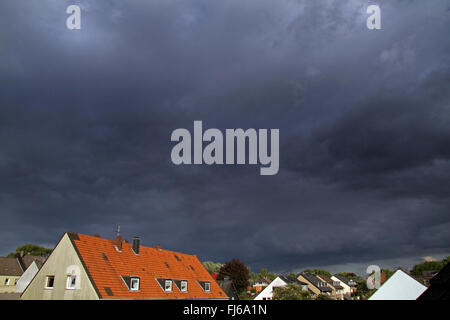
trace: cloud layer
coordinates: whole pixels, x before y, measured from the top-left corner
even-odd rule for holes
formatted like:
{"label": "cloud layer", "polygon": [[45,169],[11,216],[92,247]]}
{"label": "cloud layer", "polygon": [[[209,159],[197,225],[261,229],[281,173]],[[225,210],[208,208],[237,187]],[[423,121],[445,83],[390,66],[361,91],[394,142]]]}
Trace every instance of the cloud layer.
{"label": "cloud layer", "polygon": [[[382,31],[369,31],[365,25],[367,1],[358,0],[166,1],[81,1],[83,29],[74,31],[65,29],[65,9],[72,1],[46,1],[3,0],[0,5],[0,89],[0,224],[1,254],[5,254],[26,241],[53,246],[65,230],[112,237],[115,224],[121,224],[124,236],[140,235],[144,245],[160,244],[165,248],[194,253],[204,260],[225,261],[237,256],[255,269],[288,270],[310,265],[332,265],[425,255],[429,252],[450,252],[450,40],[447,35],[450,25],[450,2],[446,0],[382,2]],[[259,166],[174,166],[170,160],[170,133],[178,127],[192,130],[193,120],[202,120],[205,128],[280,128],[280,173],[274,177],[259,176]]]}

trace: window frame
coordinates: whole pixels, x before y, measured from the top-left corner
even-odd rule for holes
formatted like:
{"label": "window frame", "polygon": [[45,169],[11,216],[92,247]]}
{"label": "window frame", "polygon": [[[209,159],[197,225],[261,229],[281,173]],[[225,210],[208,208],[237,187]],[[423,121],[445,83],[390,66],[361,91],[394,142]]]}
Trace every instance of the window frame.
{"label": "window frame", "polygon": [[[183,292],[188,292],[188,281],[184,280],[181,280],[180,285],[180,291]],[[184,291],[183,288],[183,283],[185,286]]]}
{"label": "window frame", "polygon": [[[66,288],[66,289],[71,290],[75,290],[76,288],[77,280],[77,276],[75,275],[67,275]],[[74,281],[73,286],[72,288],[72,283],[71,279],[75,279],[75,283]]]}
{"label": "window frame", "polygon": [[10,282],[10,278],[5,278],[4,284],[5,286],[9,286]]}
{"label": "window frame", "polygon": [[[48,275],[46,276],[45,289],[53,290],[54,288],[55,276],[53,275]],[[47,286],[49,285],[49,282],[50,278],[53,278],[53,283],[51,287]]]}
{"label": "window frame", "polygon": [[[164,285],[164,291],[167,292],[172,292],[173,290],[173,281],[171,280],[166,279]],[[167,286],[169,282],[170,284],[170,290],[167,289]]]}
{"label": "window frame", "polygon": [[[130,286],[129,290],[132,291],[139,291],[140,289],[140,278],[136,277],[131,277],[130,280]],[[137,282],[137,288],[133,288],[133,282]]]}
{"label": "window frame", "polygon": [[211,292],[211,283],[209,281],[205,281],[204,286],[205,284],[205,288],[204,291],[207,292]]}

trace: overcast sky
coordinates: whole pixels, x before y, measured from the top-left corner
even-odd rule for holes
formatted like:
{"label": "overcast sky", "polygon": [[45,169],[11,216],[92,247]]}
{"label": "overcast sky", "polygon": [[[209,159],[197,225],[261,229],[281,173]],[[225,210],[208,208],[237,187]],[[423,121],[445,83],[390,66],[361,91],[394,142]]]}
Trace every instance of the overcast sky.
{"label": "overcast sky", "polygon": [[[450,255],[450,37],[450,1],[282,0],[129,0],[34,0],[1,0],[0,9],[0,252],[3,256],[26,242],[53,247],[66,230],[113,238],[116,225],[120,224],[124,238],[140,235],[143,245],[159,244],[168,249],[196,254],[201,260],[226,261],[237,256],[256,271],[263,267],[276,271],[290,271],[312,266],[361,268],[377,261],[391,267],[433,254],[439,256]],[[259,166],[175,166],[171,161],[171,132],[177,128],[193,129],[193,120],[203,120],[203,128],[280,128],[280,172],[274,176],[260,176]],[[379,3],[382,11],[382,31],[366,29],[367,5]],[[66,29],[66,7],[78,3],[82,10],[82,30]]]}

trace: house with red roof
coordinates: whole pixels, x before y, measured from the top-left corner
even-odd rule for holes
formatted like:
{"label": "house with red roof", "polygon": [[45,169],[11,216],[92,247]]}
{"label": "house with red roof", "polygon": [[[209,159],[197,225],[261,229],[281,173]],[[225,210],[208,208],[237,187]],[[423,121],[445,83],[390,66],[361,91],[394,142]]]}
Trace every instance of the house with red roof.
{"label": "house with red roof", "polygon": [[119,236],[114,240],[102,238],[96,235],[92,236],[76,233],[66,232],[58,243],[52,253],[21,295],[21,299],[28,300],[88,300],[111,299],[229,299],[195,255],[186,254],[162,249],[160,246],[152,247],[140,246],[140,238],[134,237],[132,244],[125,241]]}

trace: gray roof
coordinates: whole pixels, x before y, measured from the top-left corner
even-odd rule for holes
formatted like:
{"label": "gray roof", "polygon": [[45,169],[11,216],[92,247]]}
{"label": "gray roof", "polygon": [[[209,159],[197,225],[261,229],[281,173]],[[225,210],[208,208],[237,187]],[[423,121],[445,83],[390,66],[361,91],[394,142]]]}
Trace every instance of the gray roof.
{"label": "gray roof", "polygon": [[280,279],[281,279],[288,284],[292,284],[290,283],[301,285],[303,286],[308,284],[298,280],[297,278],[293,277],[286,276],[280,275]]}
{"label": "gray roof", "polygon": [[[320,279],[316,276],[312,274],[304,273],[300,274],[309,282],[319,289],[322,292],[331,292],[332,290],[326,283],[326,282]],[[320,285],[321,283],[325,284],[324,286]]]}
{"label": "gray roof", "polygon": [[334,275],[336,278],[343,282],[347,285],[349,286],[353,286],[355,285],[351,283],[351,281],[355,282],[355,284],[358,282],[352,279],[350,279],[350,280],[343,276],[339,275]]}
{"label": "gray roof", "polygon": [[0,275],[7,276],[20,276],[24,273],[16,258],[12,258],[0,257]]}

